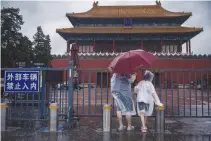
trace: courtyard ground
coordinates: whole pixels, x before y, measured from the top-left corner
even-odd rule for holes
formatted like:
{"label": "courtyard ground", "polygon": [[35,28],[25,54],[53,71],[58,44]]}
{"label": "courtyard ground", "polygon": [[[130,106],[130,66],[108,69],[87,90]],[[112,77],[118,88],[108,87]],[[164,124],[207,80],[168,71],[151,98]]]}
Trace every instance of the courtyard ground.
{"label": "courtyard ground", "polygon": [[153,129],[154,119],[150,117],[149,124],[149,132],[145,134],[141,133],[140,127],[139,118],[133,117],[133,125],[135,126],[135,130],[130,132],[118,132],[116,129],[118,125],[115,117],[112,120],[112,129],[110,133],[105,133],[101,132],[102,130],[102,119],[98,117],[93,117],[91,118],[85,117],[80,119],[80,121],[77,127],[72,129],[63,129],[55,133],[45,132],[40,130],[41,126],[37,126],[38,123],[34,124],[30,124],[30,126],[23,126],[29,123],[22,124],[19,126],[14,126],[10,125],[7,132],[1,132],[1,140],[4,141],[211,141],[211,119],[206,118],[206,119],[193,118],[187,119],[176,119],[174,118],[170,119],[166,119],[166,132],[163,134],[155,134]]}

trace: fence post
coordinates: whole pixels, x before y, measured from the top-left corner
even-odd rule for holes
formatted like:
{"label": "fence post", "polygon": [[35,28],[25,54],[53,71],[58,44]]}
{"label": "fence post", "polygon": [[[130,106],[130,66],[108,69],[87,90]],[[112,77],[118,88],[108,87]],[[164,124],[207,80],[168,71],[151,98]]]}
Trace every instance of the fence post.
{"label": "fence post", "polygon": [[72,115],[73,109],[73,61],[69,61],[69,65],[68,67],[69,71],[68,84],[68,122],[71,126],[72,122],[72,118],[73,119]]}
{"label": "fence post", "polygon": [[111,126],[111,111],[112,107],[111,104],[105,104],[103,107],[103,132],[110,132]]}
{"label": "fence post", "polygon": [[164,133],[165,131],[165,114],[164,116],[165,110],[164,112],[165,108],[162,106],[163,107],[158,106],[155,108],[156,110],[155,125],[155,132],[158,133]]}
{"label": "fence post", "polygon": [[8,106],[6,102],[2,102],[4,103],[1,103],[1,131],[5,131],[6,129],[6,118],[7,110]]}
{"label": "fence post", "polygon": [[41,72],[41,81],[40,79],[42,87],[41,90],[41,108],[40,106],[41,110],[40,108],[41,111],[40,117],[41,116],[40,118],[43,119],[45,118],[45,112],[44,114],[45,108],[45,97],[46,93],[45,86],[45,81],[44,70],[39,71]]}
{"label": "fence post", "polygon": [[57,112],[58,108],[57,103],[51,103],[49,107],[50,109],[50,132],[56,132],[58,127],[58,113]]}

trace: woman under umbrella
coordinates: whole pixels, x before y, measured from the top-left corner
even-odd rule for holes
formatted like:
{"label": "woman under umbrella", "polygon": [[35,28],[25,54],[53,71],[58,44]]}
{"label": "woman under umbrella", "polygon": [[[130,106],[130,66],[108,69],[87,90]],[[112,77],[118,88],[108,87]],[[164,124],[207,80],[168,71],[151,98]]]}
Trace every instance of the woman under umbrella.
{"label": "woman under umbrella", "polygon": [[117,117],[119,121],[119,126],[118,130],[123,130],[126,128],[123,124],[122,119],[122,115],[126,115],[126,117],[128,125],[127,130],[129,131],[134,129],[134,128],[131,124],[131,117],[136,114],[134,104],[132,97],[131,87],[131,83],[133,83],[136,77],[136,74],[131,75],[129,74],[120,74],[114,73],[111,79],[111,89],[112,95],[115,100],[115,101],[117,108]]}
{"label": "woman under umbrella", "polygon": [[137,70],[141,67],[145,67],[150,65],[156,60],[155,56],[143,50],[130,50],[132,51],[125,52],[121,54],[114,59],[109,66],[109,69],[114,73],[111,79],[111,89],[112,95],[116,102],[117,108],[117,115],[119,122],[119,130],[123,130],[124,128],[123,124],[122,123],[122,113],[126,113],[127,123],[128,121],[128,126],[127,130],[131,130],[135,128],[131,125],[131,120],[132,112],[136,113],[135,112],[134,105],[132,98],[131,85],[134,81],[136,77],[136,70]]}

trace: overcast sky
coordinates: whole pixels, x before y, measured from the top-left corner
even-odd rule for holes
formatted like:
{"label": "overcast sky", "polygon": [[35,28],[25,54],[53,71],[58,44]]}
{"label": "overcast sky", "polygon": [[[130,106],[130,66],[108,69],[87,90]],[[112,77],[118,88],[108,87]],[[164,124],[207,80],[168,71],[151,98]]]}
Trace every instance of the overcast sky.
{"label": "overcast sky", "polygon": [[[20,14],[23,15],[24,24],[22,27],[22,33],[27,36],[32,40],[33,35],[36,31],[37,26],[41,26],[45,34],[49,34],[51,38],[52,54],[63,54],[66,50],[66,42],[60,35],[56,33],[56,28],[64,28],[73,27],[65,15],[67,13],[76,12],[74,13],[80,12],[84,12],[92,8],[93,0],[88,1],[63,1],[65,2],[57,1],[51,1],[53,2],[47,1],[2,1],[1,7],[11,7],[20,8]],[[192,15],[182,26],[203,27],[204,31],[199,34],[193,38],[192,38],[191,42],[192,50],[195,54],[211,54],[211,43],[210,45],[211,39],[211,1],[204,2],[196,1],[191,2],[189,1],[162,1],[162,6],[166,9],[170,11],[177,12],[192,12],[193,17]],[[155,1],[148,1],[144,2],[140,1],[108,1],[104,0],[99,2],[98,6],[99,5],[143,5],[147,4],[148,5],[155,4]]]}

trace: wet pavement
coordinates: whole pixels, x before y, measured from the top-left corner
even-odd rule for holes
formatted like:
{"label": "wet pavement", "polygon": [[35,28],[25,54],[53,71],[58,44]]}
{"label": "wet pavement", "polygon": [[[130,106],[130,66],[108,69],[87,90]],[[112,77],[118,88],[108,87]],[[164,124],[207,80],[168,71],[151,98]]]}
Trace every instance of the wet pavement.
{"label": "wet pavement", "polygon": [[103,133],[97,133],[89,131],[88,133],[86,129],[86,131],[78,132],[80,131],[71,131],[68,133],[37,133],[35,132],[31,134],[24,134],[17,136],[11,135],[10,137],[6,138],[2,137],[2,141],[210,141],[211,137],[209,136],[202,136],[194,135],[196,136],[186,135],[160,135],[142,134],[138,133],[140,132],[120,133],[113,134]]}
{"label": "wet pavement", "polygon": [[[52,133],[41,130],[42,128],[48,124],[45,122],[36,123],[36,124],[25,122],[25,124],[17,124],[14,126],[10,125],[6,132],[1,132],[1,140],[4,141],[211,141],[211,118],[200,118],[170,119],[172,118],[166,119],[166,132],[163,134],[155,134],[153,128],[154,130],[154,119],[152,118],[149,119],[149,125],[148,123],[149,131],[145,134],[141,133],[140,128],[140,122],[138,117],[133,117],[133,125],[135,125],[135,130],[130,132],[125,131],[119,132],[115,129],[119,126],[116,118],[112,118],[112,128],[111,133],[102,133],[102,119],[98,117],[87,117],[85,118],[81,118],[77,127],[72,129],[64,128],[55,133]],[[59,124],[64,124],[63,122]]]}

